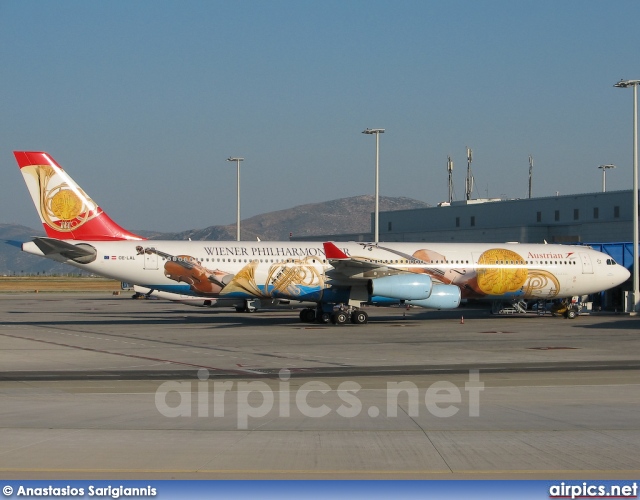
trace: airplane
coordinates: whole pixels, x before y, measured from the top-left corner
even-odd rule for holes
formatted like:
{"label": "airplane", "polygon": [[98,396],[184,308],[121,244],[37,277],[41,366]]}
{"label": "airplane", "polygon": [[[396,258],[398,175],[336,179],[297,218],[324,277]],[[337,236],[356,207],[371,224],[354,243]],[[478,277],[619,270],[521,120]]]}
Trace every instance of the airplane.
{"label": "airplane", "polygon": [[358,242],[176,241],[148,240],[125,229],[112,220],[46,152],[14,151],[15,156],[46,233],[22,244],[23,251],[77,267],[89,272],[136,285],[169,299],[208,307],[229,306],[248,311],[255,310],[262,301],[289,301],[310,302],[316,306],[301,309],[300,321],[365,324],[369,317],[362,305],[399,305],[438,309],[457,309],[462,299],[510,300],[557,299],[596,293],[624,283],[631,273],[609,256],[585,246],[507,243],[381,243]]}

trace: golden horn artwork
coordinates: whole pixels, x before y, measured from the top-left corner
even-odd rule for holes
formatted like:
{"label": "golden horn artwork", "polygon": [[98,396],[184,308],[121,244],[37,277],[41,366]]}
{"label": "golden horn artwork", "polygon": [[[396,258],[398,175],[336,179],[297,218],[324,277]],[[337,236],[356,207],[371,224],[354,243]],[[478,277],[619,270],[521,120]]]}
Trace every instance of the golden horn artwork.
{"label": "golden horn artwork", "polygon": [[222,295],[230,294],[236,292],[246,293],[258,297],[266,297],[258,287],[255,278],[255,270],[258,265],[258,260],[253,260],[243,267],[226,286],[222,289],[221,294]]}

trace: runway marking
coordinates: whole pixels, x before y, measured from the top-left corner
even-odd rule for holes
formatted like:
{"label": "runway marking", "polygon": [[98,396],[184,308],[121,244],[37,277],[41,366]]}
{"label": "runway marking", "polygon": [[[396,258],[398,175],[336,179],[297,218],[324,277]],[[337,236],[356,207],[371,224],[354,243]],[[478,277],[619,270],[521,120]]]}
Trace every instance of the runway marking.
{"label": "runway marking", "polygon": [[[209,345],[191,345],[178,342],[177,339],[172,339],[176,342],[171,342],[163,340],[148,340],[147,342],[156,344],[169,345],[176,345],[182,348],[187,347],[192,347],[198,349],[220,351],[224,353],[242,354],[246,352],[238,348],[231,348],[213,347]],[[311,362],[318,362],[316,358],[306,359],[305,357],[296,355],[286,356],[271,354],[263,352],[254,352],[250,353],[255,356],[267,357],[281,359],[286,359],[294,362],[299,360]],[[103,337],[92,337],[85,335],[69,333],[65,331],[61,331],[55,327],[44,331],[64,335],[71,335],[79,337],[90,338],[98,340],[123,341],[119,340],[107,339]],[[326,361],[325,364],[341,367],[350,366],[342,363]],[[132,338],[126,336],[114,334],[104,334],[110,336],[117,337]],[[135,344],[145,347],[151,347],[151,344]],[[186,351],[198,354],[201,352],[193,351]],[[218,356],[227,356],[227,354],[218,354]]]}
{"label": "runway marking", "polygon": [[245,370],[225,369],[202,365],[189,363],[166,359],[143,356],[139,355],[115,352],[100,349],[92,348],[57,342],[50,341],[23,336],[13,335],[4,333],[0,333],[0,336],[10,337],[12,338],[26,340],[65,347],[92,352],[132,358],[141,359],[150,361],[161,362],[197,368],[203,368],[212,371],[227,373],[231,373],[239,375],[243,375],[247,373],[260,373],[253,370]]}
{"label": "runway marking", "polygon": [[571,350],[580,349],[576,347],[558,346],[550,346],[546,347],[530,347],[526,349],[533,350]]}
{"label": "runway marking", "polygon": [[56,330],[52,330],[51,333],[62,335],[66,335],[70,336],[86,338],[90,339],[106,341],[121,342],[125,344],[135,345],[139,345],[143,347],[149,347],[145,344],[143,344],[134,342],[130,342],[122,340],[110,339],[102,337],[98,337],[86,335],[82,335],[75,333],[76,334]]}

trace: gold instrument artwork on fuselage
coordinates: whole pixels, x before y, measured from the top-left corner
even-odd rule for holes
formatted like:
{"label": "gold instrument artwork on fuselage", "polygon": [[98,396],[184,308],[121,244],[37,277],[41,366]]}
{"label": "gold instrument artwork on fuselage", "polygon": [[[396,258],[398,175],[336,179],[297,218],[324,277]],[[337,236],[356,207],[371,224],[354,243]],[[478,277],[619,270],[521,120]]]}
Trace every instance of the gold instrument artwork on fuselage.
{"label": "gold instrument artwork on fuselage", "polygon": [[529,270],[529,276],[524,288],[524,296],[527,297],[540,295],[540,291],[546,289],[551,282],[553,287],[550,287],[546,296],[550,298],[556,297],[560,291],[560,284],[555,275],[547,271],[541,270]]}
{"label": "gold instrument artwork on fuselage", "polygon": [[267,286],[272,286],[271,295],[285,295],[295,297],[303,293],[303,287],[322,289],[324,282],[322,272],[317,269],[311,261],[317,258],[308,256],[302,259],[289,259],[288,261],[275,264],[270,267],[266,283]]}
{"label": "gold instrument artwork on fuselage", "polygon": [[290,259],[270,265],[263,287],[259,287],[256,278],[256,270],[260,261],[254,259],[241,269],[224,289],[222,294],[228,294],[240,292],[260,297],[298,297],[312,288],[320,290],[324,285],[324,281],[322,271],[316,268],[313,263],[314,257],[306,257],[302,259]]}
{"label": "gold instrument artwork on fuselage", "polygon": [[[524,266],[524,261],[520,255],[513,251],[506,249],[495,248],[483,252],[478,260],[477,279],[478,286],[481,291],[488,295],[502,295],[506,293],[519,291],[528,278],[528,270],[524,267],[518,267],[518,265]],[[494,267],[483,267],[485,266],[496,266]]]}
{"label": "gold instrument artwork on fuselage", "polygon": [[[39,193],[40,211],[45,223],[53,229],[63,232],[69,232],[78,228],[97,215],[97,207],[80,188],[75,188],[78,192],[73,191],[65,181],[60,182],[54,179],[56,173],[50,165],[32,165],[23,169],[36,180]],[[91,203],[93,207],[86,206],[84,199]],[[59,182],[58,184],[51,186],[54,182]]]}
{"label": "gold instrument artwork on fuselage", "polygon": [[221,293],[221,295],[236,293],[248,294],[257,297],[264,297],[264,295],[257,285],[255,275],[258,264],[258,260],[252,260],[239,271],[224,288]]}

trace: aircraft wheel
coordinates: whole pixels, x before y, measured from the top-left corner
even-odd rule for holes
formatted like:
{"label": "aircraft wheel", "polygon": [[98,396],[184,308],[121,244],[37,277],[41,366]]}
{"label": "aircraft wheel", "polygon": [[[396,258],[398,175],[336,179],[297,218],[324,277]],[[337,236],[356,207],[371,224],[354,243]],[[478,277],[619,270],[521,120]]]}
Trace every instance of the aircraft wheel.
{"label": "aircraft wheel", "polygon": [[319,323],[326,324],[328,324],[331,320],[332,316],[331,313],[327,312],[322,312],[319,317],[318,319]]}
{"label": "aircraft wheel", "polygon": [[343,311],[336,311],[332,316],[332,323],[339,325],[341,325],[345,324],[348,320],[348,315]]}
{"label": "aircraft wheel", "polygon": [[303,322],[309,323],[313,323],[315,320],[315,311],[312,309],[303,309],[300,313],[300,320]]}
{"label": "aircraft wheel", "polygon": [[351,314],[351,322],[354,324],[366,324],[368,321],[368,315],[365,311],[357,310]]}
{"label": "aircraft wheel", "polygon": [[566,313],[566,318],[569,319],[575,319],[576,315],[577,317],[577,312],[574,310],[568,310]]}

